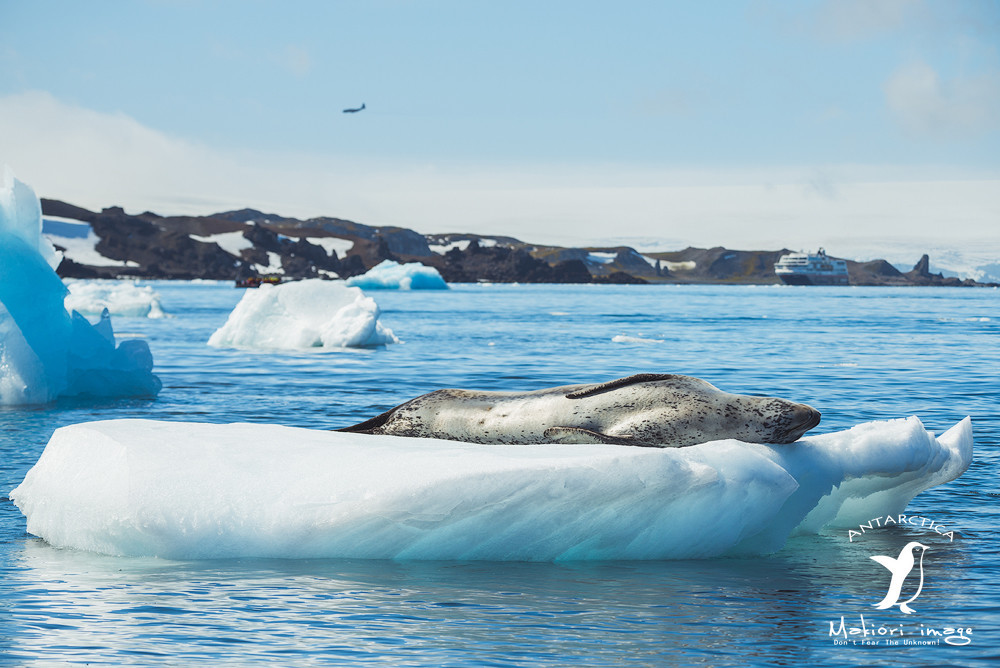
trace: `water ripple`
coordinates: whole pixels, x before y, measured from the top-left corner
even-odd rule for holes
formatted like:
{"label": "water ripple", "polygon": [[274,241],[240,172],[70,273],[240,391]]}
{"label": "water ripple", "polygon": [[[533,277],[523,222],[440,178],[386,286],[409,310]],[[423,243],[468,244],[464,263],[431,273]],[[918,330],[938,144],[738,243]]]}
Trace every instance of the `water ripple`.
{"label": "water ripple", "polygon": [[[270,422],[321,429],[351,424],[432,389],[449,387],[507,390],[606,380],[642,371],[692,373],[733,392],[781,395],[811,403],[824,413],[819,432],[840,430],[864,421],[917,414],[937,433],[972,414],[976,436],[976,460],[962,479],[919,495],[907,511],[947,522],[961,533],[954,543],[941,547],[921,600],[919,623],[975,627],[970,647],[855,648],[834,646],[828,624],[842,617],[876,619],[869,553],[845,548],[842,535],[799,537],[769,559],[661,563],[523,564],[244,560],[193,562],[114,558],[55,548],[27,536],[23,518],[10,501],[0,502],[0,663],[224,664],[450,666],[574,665],[814,665],[875,664],[991,665],[1000,642],[998,507],[1000,450],[999,312],[993,291],[932,289],[848,289],[780,290],[695,286],[458,286],[444,294],[378,293],[385,320],[407,343],[377,350],[273,353],[214,350],[203,344],[239,297],[230,287],[157,284],[171,320],[130,321],[119,329],[148,338],[165,388],[158,400],[68,401],[45,407],[0,410],[0,494],[18,485],[56,427],[88,420],[128,417],[179,420]],[[911,531],[886,531],[870,552],[888,555],[916,536]]]}

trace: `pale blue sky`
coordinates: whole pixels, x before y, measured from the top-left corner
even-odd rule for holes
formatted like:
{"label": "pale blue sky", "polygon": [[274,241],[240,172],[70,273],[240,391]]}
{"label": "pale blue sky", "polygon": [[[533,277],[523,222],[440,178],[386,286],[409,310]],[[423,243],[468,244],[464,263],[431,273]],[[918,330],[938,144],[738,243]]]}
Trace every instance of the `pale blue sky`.
{"label": "pale blue sky", "polygon": [[[802,217],[807,228],[818,213],[779,193],[787,185],[839,203],[839,215],[863,216],[887,236],[904,232],[885,219],[894,203],[861,197],[850,189],[865,183],[964,182],[972,191],[933,195],[962,205],[970,236],[986,234],[1000,214],[1000,201],[989,193],[1000,175],[1000,1],[902,0],[654,2],[532,1],[210,2],[206,1],[94,2],[0,0],[0,158],[45,196],[88,199],[79,203],[202,213],[229,205],[271,206],[292,215],[339,215],[373,223],[407,225],[426,232],[483,227],[499,233],[597,234],[601,221],[620,211],[617,233],[710,243],[693,233],[718,226],[718,236],[759,220]],[[725,209],[699,216],[699,202],[745,195],[746,220]],[[365,102],[365,112],[345,116],[340,109]],[[691,187],[719,189],[715,194],[680,192]],[[731,188],[762,188],[748,196]]]}

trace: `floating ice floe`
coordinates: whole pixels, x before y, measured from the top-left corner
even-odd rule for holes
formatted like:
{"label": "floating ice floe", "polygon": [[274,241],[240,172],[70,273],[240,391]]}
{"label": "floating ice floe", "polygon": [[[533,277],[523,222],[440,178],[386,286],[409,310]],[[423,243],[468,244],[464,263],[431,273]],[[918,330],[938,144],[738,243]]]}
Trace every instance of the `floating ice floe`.
{"label": "floating ice floe", "polygon": [[385,260],[364,274],[347,279],[347,284],[368,290],[375,289],[399,289],[403,290],[420,289],[447,289],[448,285],[441,276],[437,269],[417,263],[400,264],[390,260]]}
{"label": "floating ice floe", "polygon": [[311,279],[276,285],[265,284],[256,289],[247,290],[222,327],[212,334],[208,342],[211,346],[270,349],[297,349],[319,347],[353,347],[376,346],[399,342],[392,331],[379,321],[380,311],[375,301],[363,293],[359,288],[346,286],[344,282]]}
{"label": "floating ice floe", "polygon": [[617,343],[649,344],[665,343],[665,339],[656,339],[639,336],[617,335],[612,337],[611,341]]}
{"label": "floating ice floe", "polygon": [[161,388],[160,380],[152,373],[153,359],[144,340],[126,340],[116,347],[110,319],[105,312],[96,325],[91,325],[81,314],[68,312],[63,304],[68,291],[54,270],[60,258],[43,235],[40,203],[32,189],[14,177],[9,168],[4,167],[0,179],[0,406],[46,403],[65,396],[155,396]]}
{"label": "floating ice floe", "polygon": [[972,428],[968,417],[938,438],[927,432],[917,418],[865,423],[845,431],[808,437],[789,445],[773,446],[722,440],[684,448],[644,448],[609,445],[478,445],[449,441],[354,434],[257,424],[224,425],[127,420],[72,425],[56,430],[38,462],[9,496],[26,517],[28,531],[53,545],[124,556],[154,556],[177,559],[252,557],[523,560],[675,559],[764,554],[779,550],[790,535],[858,525],[875,517],[900,514],[918,492],[954,479],[964,472],[972,459]]}
{"label": "floating ice floe", "polygon": [[86,315],[100,315],[106,308],[112,316],[159,318],[167,317],[160,302],[160,295],[149,286],[141,286],[131,281],[73,281],[68,284],[69,294],[65,300],[66,309]]}

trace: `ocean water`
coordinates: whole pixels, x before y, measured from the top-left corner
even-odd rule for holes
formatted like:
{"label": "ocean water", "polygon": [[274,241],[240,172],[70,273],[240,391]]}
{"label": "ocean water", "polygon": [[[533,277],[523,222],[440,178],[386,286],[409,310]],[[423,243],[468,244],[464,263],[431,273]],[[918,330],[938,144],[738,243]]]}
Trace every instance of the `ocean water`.
{"label": "ocean water", "polygon": [[[974,462],[960,479],[918,495],[907,511],[923,523],[867,531],[863,549],[842,531],[791,539],[781,552],[762,558],[663,562],[539,563],[240,560],[175,561],[116,558],[52,547],[26,533],[23,515],[5,498],[0,501],[0,664],[222,664],[450,666],[781,665],[991,665],[1000,655],[1000,486],[998,462],[1000,439],[1000,291],[987,289],[793,288],[789,287],[457,285],[448,291],[370,292],[383,310],[383,320],[404,343],[376,349],[271,353],[210,348],[205,343],[242,295],[227,284],[154,283],[170,319],[114,318],[117,335],[148,339],[164,389],[156,401],[67,401],[44,407],[0,408],[0,497],[19,483],[59,426],[91,420],[131,417],[186,421],[275,423],[321,429],[350,425],[425,392],[444,387],[509,390],[603,381],[639,372],[685,373],[703,378],[728,391],[779,396],[812,404],[824,414],[816,433],[836,431],[867,421],[916,415],[937,434],[971,414],[976,441]],[[913,615],[875,609],[887,586],[869,554],[895,555],[911,540],[933,546],[924,586]],[[953,540],[932,530],[930,523],[954,532]]]}

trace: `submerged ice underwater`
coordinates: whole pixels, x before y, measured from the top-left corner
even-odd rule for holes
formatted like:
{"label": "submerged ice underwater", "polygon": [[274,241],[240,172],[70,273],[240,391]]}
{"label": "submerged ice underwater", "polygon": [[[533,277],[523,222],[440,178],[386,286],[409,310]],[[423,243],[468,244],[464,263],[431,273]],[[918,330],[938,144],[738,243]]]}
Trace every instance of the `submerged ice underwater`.
{"label": "submerged ice underwater", "polygon": [[[135,652],[185,659],[384,660],[426,665],[469,661],[611,665],[625,653],[647,663],[692,656],[713,664],[807,656],[817,663],[843,664],[853,656],[829,637],[830,621],[858,627],[858,615],[881,624],[974,627],[972,644],[910,657],[965,666],[986,660],[997,641],[996,475],[997,326],[996,291],[602,286],[454,286],[448,291],[373,292],[382,321],[402,343],[375,348],[279,350],[207,346],[242,297],[228,285],[153,283],[166,318],[112,316],[120,337],[148,341],[163,388],[155,399],[63,399],[45,406],[3,409],[0,445],[4,491],[20,486],[38,524],[68,551],[26,535],[27,520],[11,502],[2,504],[0,604],[11,613],[0,625],[9,655],[19,659],[143,661]],[[437,387],[515,390],[606,380],[645,370],[690,373],[730,391],[790,397],[821,409],[824,422],[803,443],[772,448],[730,442],[669,452],[607,446],[500,447],[382,440],[330,433]],[[896,554],[912,539],[928,543],[926,583],[912,620],[873,607],[886,593],[889,573],[869,556]],[[920,527],[896,526],[851,542],[839,515],[858,525],[889,511],[933,519],[958,532],[955,541],[936,539]],[[635,562],[617,559],[711,556],[750,546],[750,537],[770,544],[725,560]],[[973,416],[976,456],[960,478],[919,492],[959,473],[971,441],[966,415]],[[567,560],[530,564],[465,561],[493,558]],[[344,557],[332,560],[232,560],[243,557]],[[900,653],[885,653],[863,661],[899,661]],[[398,561],[355,561],[360,557],[397,557]],[[418,563],[407,558],[455,560]]]}

